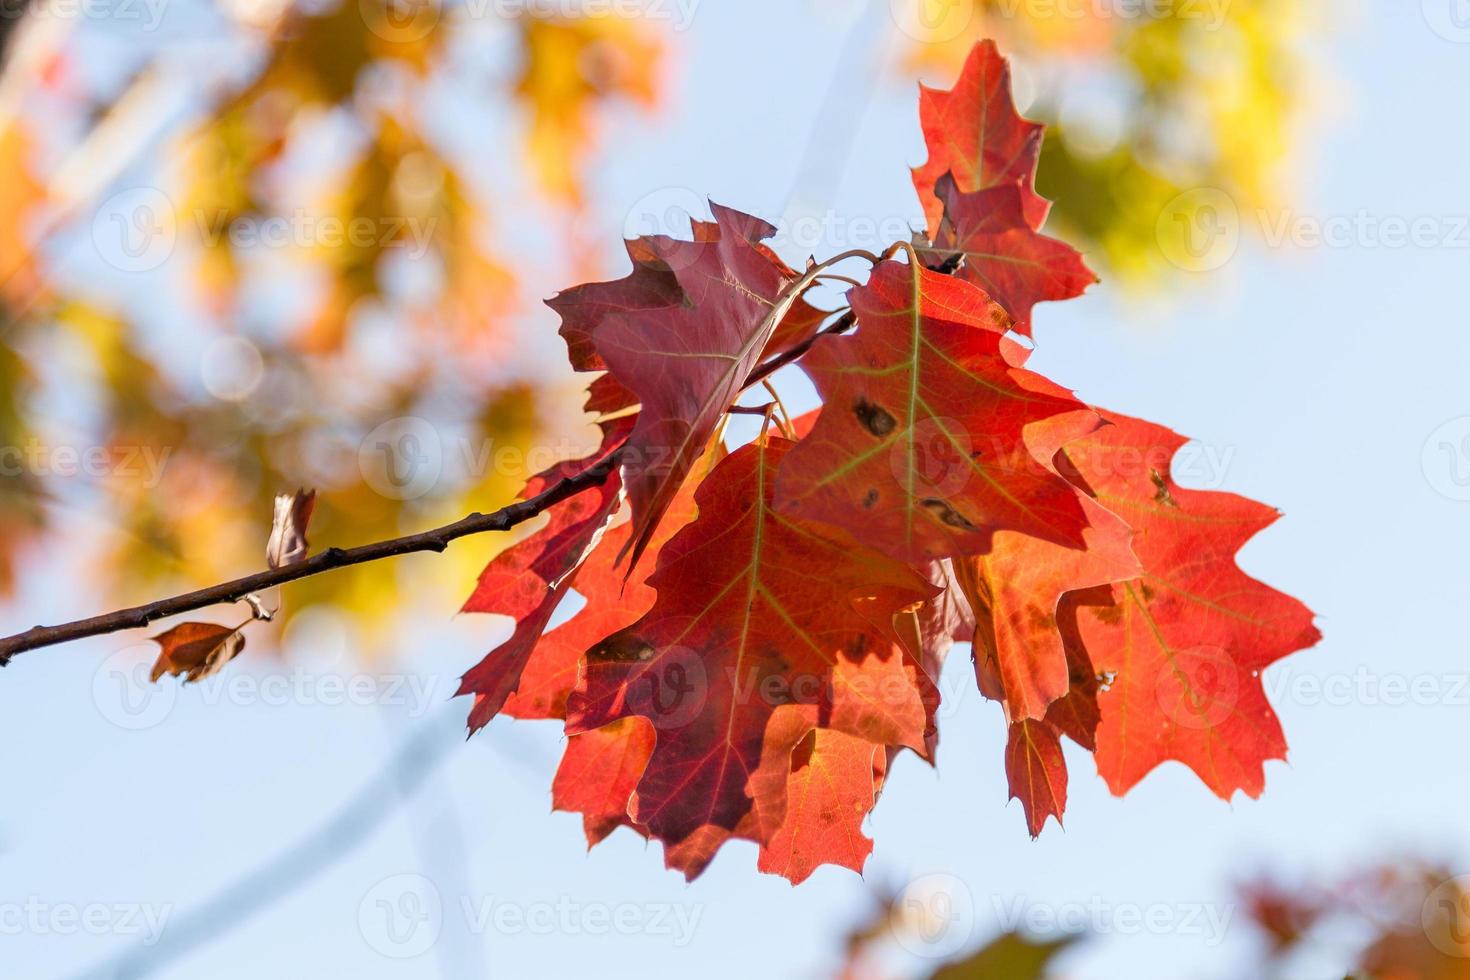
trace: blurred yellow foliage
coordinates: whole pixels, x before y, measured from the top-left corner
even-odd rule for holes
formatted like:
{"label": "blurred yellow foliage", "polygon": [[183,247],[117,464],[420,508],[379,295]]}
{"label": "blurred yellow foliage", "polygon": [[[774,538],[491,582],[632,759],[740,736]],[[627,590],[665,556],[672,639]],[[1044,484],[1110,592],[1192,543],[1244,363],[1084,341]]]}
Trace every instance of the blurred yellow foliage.
{"label": "blurred yellow foliage", "polygon": [[524,59],[516,89],[531,111],[527,150],[530,167],[546,190],[571,204],[581,204],[581,181],[577,168],[591,144],[596,105],[612,95],[619,95],[651,109],[656,103],[660,44],[634,21],[616,17],[557,19],[527,16],[520,20],[524,38]]}
{"label": "blurred yellow foliage", "polygon": [[1164,0],[1146,5],[1104,0],[908,0],[915,6],[904,28],[911,38],[907,63],[949,83],[973,41],[994,36],[1017,61],[1022,81],[1033,97],[1026,115],[1049,124],[1037,188],[1054,202],[1052,233],[1083,240],[1094,260],[1132,286],[1151,286],[1177,271],[1206,271],[1212,264],[1175,236],[1226,221],[1279,202],[1289,179],[1294,137],[1301,129],[1309,68],[1302,53],[1319,8],[1313,0]]}
{"label": "blurred yellow foliage", "polygon": [[[451,159],[433,137],[428,108],[435,93],[460,86],[452,98],[486,98],[447,66],[456,38],[469,30],[499,29],[519,53],[501,95],[522,117],[534,178],[548,193],[546,218],[584,205],[581,175],[609,103],[655,106],[660,46],[646,24],[609,17],[547,20],[524,16],[485,23],[432,3],[409,9],[398,0],[344,0],[243,11],[234,43],[259,50],[256,67],[230,89],[202,91],[202,113],[162,142],[155,189],[174,212],[166,266],[193,296],[154,317],[129,316],[127,285],[84,289],[54,279],[31,238],[38,206],[48,195],[32,137],[63,157],[87,142],[86,124],[138,99],[143,72],[97,107],[68,89],[75,50],[61,34],[53,57],[11,60],[9,83],[43,89],[79,126],[48,128],[23,113],[0,131],[0,257],[35,279],[45,302],[27,282],[0,343],[0,447],[33,446],[38,463],[0,480],[0,589],[5,589],[20,548],[50,525],[59,534],[74,513],[86,522],[88,585],[110,606],[139,602],[261,569],[274,494],[310,485],[320,491],[310,536],[315,547],[348,546],[419,530],[509,502],[533,472],[586,446],[548,443],[539,406],[580,402],[574,391],[543,393],[498,367],[523,342],[512,321],[527,312],[513,265],[494,250],[495,188]],[[257,639],[309,609],[331,609],[353,631],[353,648],[371,656],[393,647],[392,621],[405,609],[453,610],[502,540],[487,536],[462,542],[440,557],[359,566],[290,585],[275,627],[252,627],[252,650],[271,648]],[[73,480],[50,463],[84,450],[95,471]],[[67,85],[13,75],[40,62]],[[7,273],[4,297],[22,277]]]}

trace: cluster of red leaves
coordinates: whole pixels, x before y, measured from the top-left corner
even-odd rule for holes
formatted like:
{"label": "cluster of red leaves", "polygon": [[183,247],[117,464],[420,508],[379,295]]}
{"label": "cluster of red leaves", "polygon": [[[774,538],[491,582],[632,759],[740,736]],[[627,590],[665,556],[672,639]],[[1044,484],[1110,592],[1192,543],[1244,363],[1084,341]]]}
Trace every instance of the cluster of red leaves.
{"label": "cluster of red leaves", "polygon": [[[773,227],[719,206],[688,242],[653,236],[628,243],[634,270],[620,281],[581,285],[552,299],[575,369],[599,373],[588,406],[605,420],[599,453],[538,475],[528,494],[618,454],[611,479],[552,508],[548,525],[490,563],[465,609],[515,616],[515,634],[466,675],[461,693],[473,694],[472,731],[497,714],[564,720],[569,743],[553,788],[556,808],[582,813],[592,843],[621,825],[664,843],[667,863],[693,877],[731,837],[757,842],[760,868],[800,882],[823,862],[860,869],[873,845],[861,831],[895,756],[906,749],[933,761],[939,666],[954,641],[972,642],[979,690],[1003,704],[1009,731],[1004,763],[1033,835],[1065,807],[1064,735],[1095,754],[1100,775],[1120,795],[1165,759],[1185,762],[1221,797],[1262,791],[1264,760],[1284,757],[1285,744],[1258,677],[1264,666],[1318,639],[1307,608],[1241,573],[1233,556],[1276,512],[1230,494],[1182,489],[1170,477],[1170,462],[1184,440],[1165,428],[1091,407],[1025,366],[1033,305],[1076,296],[1095,280],[1073,248],[1039,233],[1049,205],[1033,188],[1042,129],[1015,112],[1006,63],[990,43],[976,47],[954,91],[923,90],[920,110],[931,157],[913,176],[931,226],[921,244],[891,248],[833,321],[800,298],[809,283],[763,244]],[[823,397],[820,412],[726,454],[720,424],[744,389],[776,358],[798,362]],[[547,632],[554,611],[572,589],[587,601],[576,615]]]}

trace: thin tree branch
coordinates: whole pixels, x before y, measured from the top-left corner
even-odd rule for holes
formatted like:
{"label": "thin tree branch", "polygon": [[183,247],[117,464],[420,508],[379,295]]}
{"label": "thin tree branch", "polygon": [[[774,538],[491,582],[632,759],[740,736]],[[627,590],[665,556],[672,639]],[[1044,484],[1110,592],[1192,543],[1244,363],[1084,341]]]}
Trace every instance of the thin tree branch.
{"label": "thin tree branch", "polygon": [[848,310],[832,323],[804,341],[778,355],[754,370],[749,377],[746,388],[762,382],[780,369],[798,360],[808,352],[818,339],[827,335],[841,333],[851,328],[856,322],[856,317],[852,310]]}
{"label": "thin tree branch", "polygon": [[533,518],[558,503],[606,481],[624,454],[621,447],[576,475],[563,480],[534,497],[513,503],[490,514],[475,513],[436,529],[347,549],[330,548],[300,562],[158,601],[56,626],[39,626],[0,641],[0,666],[6,666],[17,653],[87,637],[142,627],[156,620],[214,605],[239,601],[249,594],[328,571],[416,552],[442,552],[455,539],[481,533],[507,530]]}

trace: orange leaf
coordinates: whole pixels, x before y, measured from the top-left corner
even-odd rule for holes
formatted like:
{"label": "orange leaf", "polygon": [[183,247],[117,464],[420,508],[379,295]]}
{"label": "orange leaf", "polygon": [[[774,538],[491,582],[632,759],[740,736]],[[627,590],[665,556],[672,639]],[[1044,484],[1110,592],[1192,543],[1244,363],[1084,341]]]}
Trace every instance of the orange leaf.
{"label": "orange leaf", "polygon": [[211,623],[185,622],[151,638],[161,647],[161,652],[151,672],[151,679],[156,682],[166,674],[184,677],[184,684],[200,680],[216,674],[245,648],[245,638],[239,627],[233,628]]}
{"label": "orange leaf", "polygon": [[1172,759],[1185,763],[1218,795],[1228,800],[1237,789],[1258,797],[1264,786],[1264,761],[1285,758],[1285,742],[1277,719],[1266,699],[1259,673],[1272,663],[1320,640],[1311,612],[1301,603],[1249,577],[1236,566],[1233,556],[1246,541],[1276,520],[1276,510],[1233,494],[1184,489],[1170,478],[1170,462],[1185,439],[1162,427],[1124,416],[1103,413],[1108,425],[1065,450],[1066,458],[1102,504],[1128,521],[1135,531],[1134,549],[1143,567],[1143,576],[1108,588],[1070,597],[1078,637],[1097,672],[1113,678],[1098,698],[1101,719],[1096,731],[1098,769],[1114,793],[1122,795],[1161,762]]}
{"label": "orange leaf", "polygon": [[1033,458],[1023,439],[1027,426],[1085,407],[1060,389],[1042,390],[1040,379],[1010,362],[1004,313],[981,290],[945,275],[891,260],[878,265],[868,283],[848,293],[859,324],[855,335],[822,337],[802,362],[823,397],[824,407],[812,432],[792,452],[778,476],[778,504],[782,512],[835,524],[900,560],[915,562],[988,551],[995,531],[1009,529],[1072,546],[1084,545],[1082,505],[1073,486]]}
{"label": "orange leaf", "polygon": [[[792,444],[774,438],[739,449],[715,468],[696,495],[700,516],[666,544],[650,583],[659,593],[652,609],[635,624],[603,641],[587,653],[584,687],[572,694],[568,732],[588,731],[621,717],[647,717],[658,730],[657,744],[638,788],[635,818],[661,840],[678,844],[707,824],[734,832],[753,809],[745,784],[759,764],[767,724],[779,704],[816,705],[825,716],[849,718],[863,713],[848,690],[831,683],[838,663],[896,657],[892,615],[929,597],[933,589],[912,571],[865,547],[776,513],[771,506],[772,472]],[[927,733],[923,724],[904,734],[904,744],[923,752]],[[863,737],[863,726],[850,720],[852,735]]]}

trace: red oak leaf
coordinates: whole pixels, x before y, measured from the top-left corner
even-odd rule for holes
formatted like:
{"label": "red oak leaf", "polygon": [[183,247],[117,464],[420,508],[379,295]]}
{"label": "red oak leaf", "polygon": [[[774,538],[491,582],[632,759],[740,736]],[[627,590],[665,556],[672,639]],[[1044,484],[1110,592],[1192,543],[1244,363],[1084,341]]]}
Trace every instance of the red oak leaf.
{"label": "red oak leaf", "polygon": [[[679,845],[706,824],[734,833],[753,810],[745,785],[760,761],[766,725],[779,704],[816,705],[822,719],[846,719],[853,735],[863,737],[869,726],[852,721],[869,695],[832,681],[838,664],[898,656],[891,617],[933,595],[931,586],[909,569],[837,533],[777,514],[771,505],[773,471],[792,446],[787,440],[772,438],[737,450],[715,468],[696,494],[699,516],[665,546],[649,582],[659,593],[652,611],[587,652],[584,683],[570,698],[568,732],[586,731],[625,716],[647,717],[658,731],[654,752],[638,787],[633,817],[659,839]],[[922,752],[930,732],[917,723],[901,742]],[[919,687],[912,683],[904,696],[918,703]]]}
{"label": "red oak leaf", "polygon": [[1058,730],[1044,720],[1022,720],[1010,724],[1005,759],[1011,799],[1019,799],[1022,803],[1031,835],[1036,838],[1040,834],[1048,817],[1054,817],[1060,825],[1065,808],[1068,776]]}
{"label": "red oak leaf", "polygon": [[1075,546],[1083,545],[1084,512],[1074,487],[1028,453],[1023,438],[1027,426],[1085,406],[1058,389],[1042,390],[1042,380],[1009,362],[1003,311],[975,286],[920,267],[887,260],[876,267],[869,283],[848,292],[859,325],[854,335],[822,337],[801,362],[823,397],[824,407],[814,428],[783,464],[778,479],[778,505],[783,512],[837,525],[902,561],[915,562],[986,552],[996,531],[1008,529]]}
{"label": "red oak leaf", "polygon": [[860,873],[873,846],[861,826],[877,800],[876,785],[880,785],[888,763],[885,747],[834,729],[814,727],[816,710],[799,706],[778,707],[767,727],[761,762],[748,785],[763,838],[757,866],[761,871],[782,875],[797,885],[823,864],[838,864]]}
{"label": "red oak leaf", "polygon": [[630,799],[653,751],[655,732],[644,718],[630,717],[615,721],[606,726],[569,737],[565,751],[553,782],[553,806],[555,810],[581,813],[589,846],[600,842],[619,826],[637,827],[629,814]]}
{"label": "red oak leaf", "polygon": [[602,640],[639,620],[653,605],[657,592],[646,583],[662,547],[677,531],[695,518],[695,492],[703,476],[726,455],[722,445],[716,442],[694,474],[679,491],[649,545],[647,560],[630,578],[617,568],[617,559],[631,536],[631,525],[625,520],[615,520],[576,573],[575,588],[586,604],[570,619],[547,632],[537,645],[522,674],[521,685],[504,707],[504,713],[520,719],[566,719],[566,701],[577,682],[583,654]]}
{"label": "red oak leaf", "polygon": [[[475,694],[468,725],[472,733],[488,723],[520,685],[523,672],[552,615],[575,581],[575,572],[606,527],[620,499],[621,484],[615,473],[602,483],[586,489],[547,509],[551,519],[540,531],[496,556],[481,574],[478,585],[463,607],[464,612],[500,613],[516,620],[512,636],[464,674],[457,695]],[[535,476],[528,484],[524,496],[530,498],[592,466],[624,442],[632,425],[626,418],[605,427],[603,444],[598,453],[586,459],[564,461]]]}
{"label": "red oak leaf", "polygon": [[926,264],[935,265],[960,255],[963,260],[954,274],[983,288],[1014,318],[1017,332],[1030,336],[1032,310],[1037,302],[1069,299],[1080,295],[1098,280],[1075,249],[1061,241],[1040,234],[1028,224],[1024,214],[1025,192],[1020,184],[1003,185],[968,194],[960,191],[951,177],[941,177],[935,191],[945,206],[945,218],[930,248],[919,249]]}
{"label": "red oak leaf", "polygon": [[[1043,718],[1052,704],[1066,695],[1072,685],[1067,651],[1058,625],[1057,611],[1065,593],[1136,577],[1140,569],[1131,549],[1131,531],[1126,523],[1078,490],[1078,499],[1086,515],[1085,548],[1075,549],[1011,531],[997,532],[989,554],[953,560],[954,575],[973,615],[976,673],[982,693],[1005,704],[1007,718],[1013,722]],[[1034,457],[1049,464],[1063,446],[1096,430],[1098,418],[1091,410],[1057,416],[1028,430],[1027,443]]]}
{"label": "red oak leaf", "polygon": [[984,41],[973,47],[954,89],[947,91],[920,86],[920,118],[929,154],[927,162],[913,171],[914,185],[923,204],[931,238],[938,234],[945,204],[934,189],[942,177],[950,173],[962,192],[974,193],[1006,184],[1019,187],[1028,225],[1040,229],[1049,209],[1049,203],[1034,192],[1034,183],[1043,137],[1043,125],[1023,119],[1016,110],[1012,97],[1009,66],[992,41]]}
{"label": "red oak leaf", "polygon": [[[640,238],[624,242],[634,269],[621,280],[580,285],[563,291],[546,303],[563,320],[559,332],[567,345],[570,363],[579,372],[606,371],[608,366],[597,350],[593,337],[602,321],[609,315],[661,308],[682,302],[683,293],[673,272],[660,255],[661,247],[670,240]],[[636,404],[637,398],[610,375],[605,374],[592,383],[587,410],[600,413],[611,413]]]}
{"label": "red oak leaf", "polygon": [[[587,603],[576,615],[542,636],[523,672],[519,690],[506,702],[504,713],[523,719],[565,719],[567,701],[577,682],[583,654],[601,640],[635,622],[652,607],[657,593],[645,582],[661,548],[677,530],[695,518],[694,493],[700,479],[697,473],[679,492],[649,546],[649,561],[628,580],[616,567],[616,557],[629,538],[631,527],[625,520],[609,529],[578,571],[575,586]],[[644,719],[628,718],[585,733],[570,736],[553,784],[553,807],[557,810],[582,813],[589,846],[596,844],[621,824],[647,836],[630,815],[631,798],[654,746],[654,731]],[[718,445],[705,457],[710,467],[724,457],[723,449]]]}
{"label": "red oak leaf", "polygon": [[634,394],[642,407],[623,464],[624,480],[632,507],[634,527],[628,549],[633,565],[639,560],[670,501],[698,459],[726,410],[733,404],[787,309],[777,303],[797,277],[760,242],[776,230],[757,218],[711,204],[716,223],[696,223],[694,243],[661,238],[643,240],[677,282],[678,298],[661,306],[640,305],[651,295],[640,280],[636,295],[639,304],[624,310],[599,308],[590,316],[577,318],[571,336],[579,347],[583,340],[595,351],[596,359],[583,356],[583,363],[603,363],[615,380]]}
{"label": "red oak leaf", "polygon": [[[1011,798],[1021,800],[1031,835],[1038,836],[1050,815],[1061,824],[1066,802],[1067,768],[1058,740],[1063,734],[1090,752],[1095,749],[1095,732],[1098,722],[1098,681],[1076,637],[1071,600],[1080,593],[1073,593],[1061,605],[1058,626],[1064,637],[1069,680],[1067,694],[1051,703],[1043,718],[1008,722],[1006,765]],[[1003,686],[992,661],[977,657],[976,670],[982,691],[996,699]],[[1107,587],[1097,587],[1092,592],[1106,592]]]}
{"label": "red oak leaf", "polygon": [[[576,588],[588,601],[576,616],[544,635],[524,673],[520,689],[506,704],[505,713],[522,718],[565,717],[566,700],[575,686],[581,654],[595,643],[636,620],[652,606],[657,592],[646,584],[647,572],[638,571],[625,587],[613,560],[629,533],[628,523],[610,528],[578,572]],[[595,844],[621,824],[647,835],[629,814],[631,796],[653,746],[653,730],[644,719],[630,719],[570,737],[552,790],[555,809],[583,813],[589,844]],[[860,725],[869,737],[900,739],[912,727],[932,729],[932,713],[937,704],[937,690],[926,676],[923,689],[934,692],[925,704],[911,693],[916,683],[915,670],[895,659],[868,658],[860,665],[840,660],[834,669],[834,724]],[[666,863],[692,877],[701,872],[730,832],[705,832],[666,848]],[[694,516],[694,480],[684,486],[650,546],[648,566],[655,562],[663,543]],[[758,842],[780,830],[780,811],[768,832],[760,833],[748,820],[736,834]],[[778,805],[784,809],[784,770]],[[718,450],[707,458],[716,462],[723,457]],[[870,774],[869,795],[877,793]],[[782,840],[799,834],[793,827]],[[765,802],[768,815],[775,801]],[[803,848],[792,851],[799,860]]]}
{"label": "red oak leaf", "polygon": [[1247,576],[1235,564],[1234,555],[1247,540],[1276,520],[1276,510],[1233,494],[1181,488],[1170,477],[1170,462],[1185,439],[1165,428],[1125,416],[1102,413],[1109,425],[1063,451],[1066,459],[1100,503],[1129,522],[1135,533],[1133,547],[1144,569],[1141,578],[1068,597],[1077,635],[1094,669],[1111,680],[1098,695],[1100,721],[1095,732],[1098,770],[1115,794],[1123,794],[1160,763],[1172,759],[1185,763],[1218,795],[1228,800],[1238,789],[1257,797],[1264,787],[1264,761],[1285,758],[1284,736],[1262,688],[1260,671],[1290,653],[1313,645],[1321,638],[1305,605]]}

